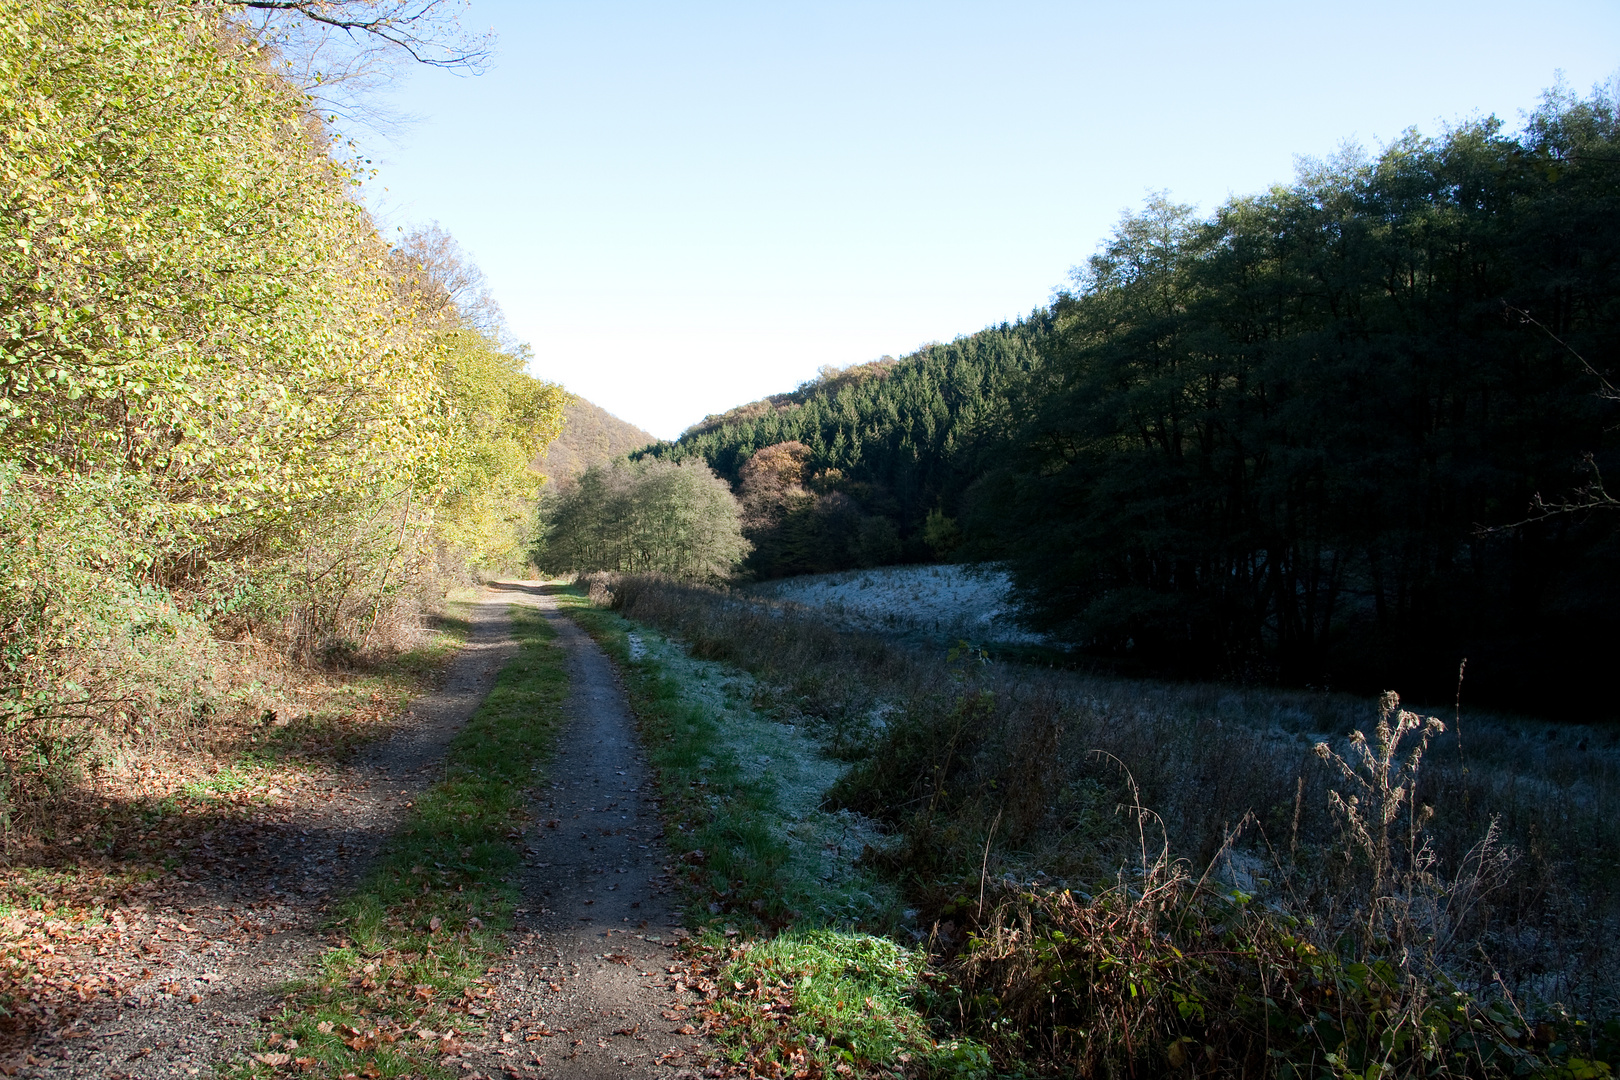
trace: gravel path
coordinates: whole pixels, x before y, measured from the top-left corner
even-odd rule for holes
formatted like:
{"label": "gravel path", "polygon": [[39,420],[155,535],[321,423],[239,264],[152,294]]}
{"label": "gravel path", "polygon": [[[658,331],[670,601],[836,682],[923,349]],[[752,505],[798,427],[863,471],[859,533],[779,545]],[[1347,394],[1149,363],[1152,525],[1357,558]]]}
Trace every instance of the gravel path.
{"label": "gravel path", "polygon": [[540,607],[569,653],[569,720],[550,770],[554,783],[536,799],[524,884],[526,906],[519,912],[512,949],[499,967],[498,982],[489,1001],[493,1038],[463,1058],[473,1069],[510,1075],[566,1078],[693,1075],[704,1050],[692,1014],[705,987],[674,954],[673,945],[685,935],[666,897],[672,889],[655,791],[622,688],[608,658],[586,634],[559,613],[548,588],[534,583],[498,583],[510,601]]}
{"label": "gravel path", "polygon": [[418,699],[390,737],[282,799],[285,823],[229,822],[208,833],[182,864],[193,880],[158,903],[110,912],[118,934],[108,970],[122,969],[133,990],[94,1005],[64,1029],[41,1038],[0,1072],[25,1077],[92,1076],[114,1079],[203,1075],[250,1047],[261,1017],[279,1010],[281,985],[306,975],[328,943],[322,929],[328,902],[351,886],[402,822],[416,794],[439,778],[447,744],[488,693],[500,668],[516,653],[506,605],[522,604],[542,609],[569,653],[569,720],[550,771],[554,781],[534,801],[523,889],[509,952],[496,967],[486,1038],[469,1042],[457,1061],[468,1080],[487,1076],[542,1077],[696,1076],[706,1053],[693,1014],[712,987],[677,956],[673,947],[685,935],[665,897],[673,887],[652,783],[614,667],[593,641],[560,613],[547,587],[531,583],[497,583],[471,607],[471,635],[438,689]]}
{"label": "gravel path", "polygon": [[322,929],[327,902],[353,884],[387,838],[399,827],[416,793],[438,780],[447,743],[487,695],[499,670],[516,652],[504,594],[488,589],[471,611],[472,632],[437,689],[418,698],[390,737],[284,797],[277,805],[286,822],[224,822],[185,854],[180,873],[191,878],[182,888],[165,890],[163,903],[116,909],[107,916],[118,931],[115,941],[97,949],[106,970],[134,987],[112,1001],[92,995],[83,1014],[62,1030],[43,1035],[17,1057],[0,1065],[0,1071],[19,1076],[178,1077],[203,1074],[252,1043],[259,1014],[280,1006],[279,987],[305,974],[327,944]]}

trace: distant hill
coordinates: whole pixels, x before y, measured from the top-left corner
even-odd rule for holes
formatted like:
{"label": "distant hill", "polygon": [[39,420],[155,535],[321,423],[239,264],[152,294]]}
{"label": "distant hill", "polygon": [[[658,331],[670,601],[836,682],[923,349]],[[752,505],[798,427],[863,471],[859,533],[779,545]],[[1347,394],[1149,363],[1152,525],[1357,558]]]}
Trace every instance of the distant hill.
{"label": "distant hill", "polygon": [[1048,313],[1036,309],[1028,318],[991,327],[947,344],[930,344],[899,360],[890,358],[842,369],[830,367],[796,389],[707,417],[674,442],[651,445],[640,453],[676,460],[699,457],[734,485],[745,507],[745,532],[756,545],[747,569],[762,578],[931,559],[947,555],[957,536],[955,520],[966,491],[985,469],[977,447],[1008,423],[1011,394],[1039,364],[1039,345],[1051,330]]}
{"label": "distant hill", "polygon": [[602,463],[658,442],[654,435],[616,417],[585,399],[576,397],[565,409],[565,424],[561,434],[534,463],[534,468],[555,481],[573,479],[593,465]]}

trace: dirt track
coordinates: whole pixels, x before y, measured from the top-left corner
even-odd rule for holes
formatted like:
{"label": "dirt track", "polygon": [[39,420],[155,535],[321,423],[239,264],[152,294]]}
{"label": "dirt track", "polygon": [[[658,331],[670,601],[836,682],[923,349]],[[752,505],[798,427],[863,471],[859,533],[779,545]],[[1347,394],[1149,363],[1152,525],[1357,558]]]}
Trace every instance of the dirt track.
{"label": "dirt track", "polygon": [[489,1038],[469,1042],[459,1064],[467,1077],[668,1075],[696,1057],[698,1040],[680,1033],[692,999],[673,988],[671,945],[677,929],[662,896],[664,856],[653,792],[625,701],[607,657],[567,619],[539,584],[509,583],[487,589],[471,610],[472,634],[438,689],[418,699],[390,738],[286,797],[292,824],[232,823],[211,831],[182,864],[193,880],[162,904],[112,911],[120,955],[105,964],[136,987],[114,1000],[94,1000],[71,1025],[42,1037],[0,1069],[18,1076],[171,1077],[206,1074],[252,1045],[260,1014],[279,1006],[279,986],[306,973],[328,943],[322,929],[326,904],[354,882],[402,820],[414,796],[437,779],[446,746],[490,690],[499,669],[516,651],[505,607],[514,602],[544,609],[570,653],[570,719],[551,770],[555,781],[536,802],[522,903],[491,1009]]}
{"label": "dirt track", "polygon": [[[623,692],[610,661],[585,633],[560,614],[545,587],[526,583],[497,584],[513,601],[535,605],[545,612],[569,653],[569,721],[550,771],[553,782],[536,803],[524,889],[526,900],[493,999],[491,1021],[513,1033],[511,1044],[491,1039],[483,1053],[467,1057],[481,1068],[552,1077],[666,1076],[689,1068],[702,1050],[690,1017],[695,995],[673,989],[673,944],[683,933],[665,897],[670,889],[654,788]],[[555,1033],[526,1042],[541,1030]]]}

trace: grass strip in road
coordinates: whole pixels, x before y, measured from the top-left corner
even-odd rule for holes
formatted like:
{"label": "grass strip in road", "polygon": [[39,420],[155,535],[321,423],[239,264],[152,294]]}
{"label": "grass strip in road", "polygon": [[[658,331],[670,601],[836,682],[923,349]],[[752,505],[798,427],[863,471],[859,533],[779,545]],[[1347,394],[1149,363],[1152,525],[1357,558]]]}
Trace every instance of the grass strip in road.
{"label": "grass strip in road", "polygon": [[518,890],[509,881],[519,866],[527,800],[553,751],[567,691],[565,656],[544,616],[531,608],[513,607],[511,618],[520,653],[501,671],[490,694],[448,748],[444,779],[420,796],[405,827],[389,842],[380,861],[356,892],[340,905],[335,929],[342,939],[321,958],[319,976],[294,990],[249,1060],[230,1065],[226,1075],[261,1077],[289,1070],[327,1077],[448,1077],[456,1074],[439,1062],[459,1050],[463,1037],[481,1030],[483,979],[500,950]]}

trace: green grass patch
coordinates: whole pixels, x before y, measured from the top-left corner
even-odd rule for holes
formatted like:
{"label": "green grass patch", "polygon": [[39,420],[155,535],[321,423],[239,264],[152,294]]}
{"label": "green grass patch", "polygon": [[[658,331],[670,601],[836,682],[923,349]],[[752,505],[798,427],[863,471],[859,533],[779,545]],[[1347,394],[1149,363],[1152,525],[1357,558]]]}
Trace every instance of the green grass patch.
{"label": "green grass patch", "polygon": [[789,930],[773,938],[747,942],[730,949],[720,972],[719,984],[733,991],[720,999],[722,1043],[733,1057],[763,1076],[809,1069],[812,1075],[836,1075],[841,1064],[860,1074],[895,1069],[909,1075],[972,1077],[988,1075],[991,1061],[983,1046],[964,1040],[937,1041],[928,1022],[920,1015],[915,1002],[927,992],[927,957],[922,951],[905,948],[886,938],[835,930]]}
{"label": "green grass patch", "polygon": [[253,788],[257,782],[256,778],[244,769],[228,766],[212,776],[183,785],[179,793],[183,796],[194,799],[202,800],[233,795]]}
{"label": "green grass patch", "polygon": [[444,779],[419,798],[410,818],[361,887],[339,907],[335,924],[341,942],[322,957],[320,974],[310,983],[293,989],[284,1011],[248,1062],[233,1065],[230,1076],[267,1076],[287,1066],[372,1077],[455,1075],[435,1062],[458,1049],[462,1038],[481,1031],[483,979],[500,949],[517,891],[509,879],[519,865],[527,799],[553,749],[567,689],[564,655],[541,613],[514,606],[511,617],[521,651],[499,674],[494,689],[447,750]]}

